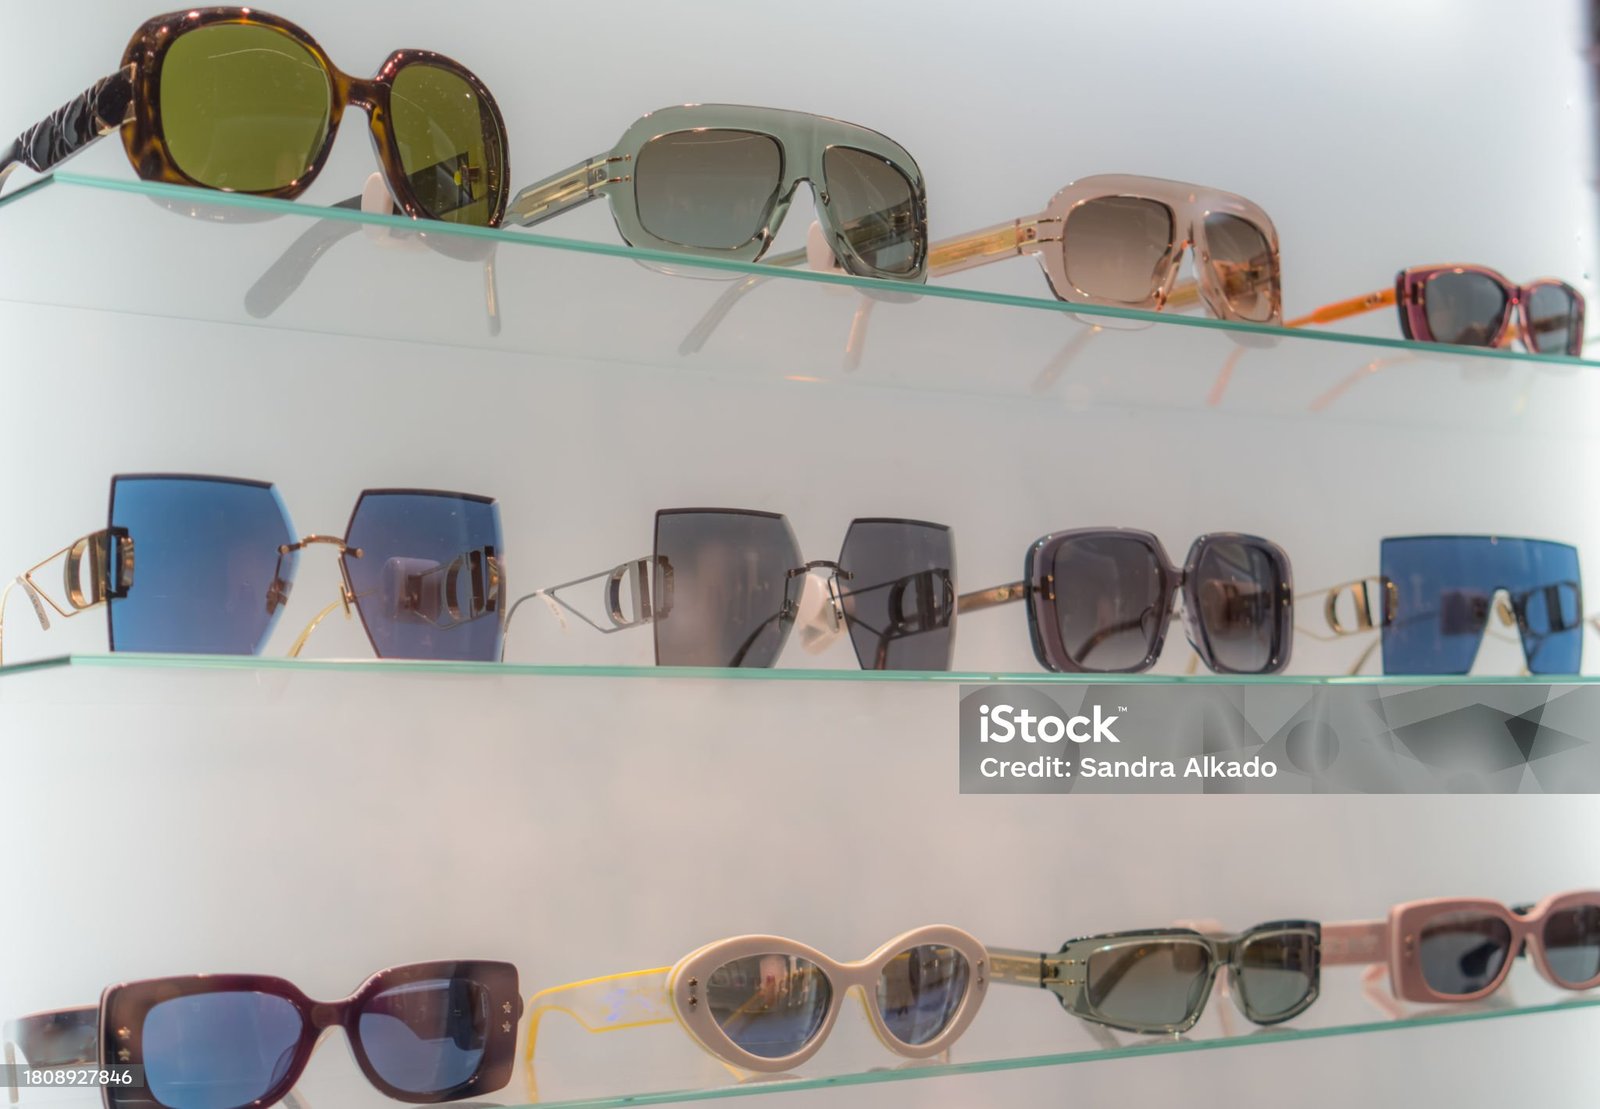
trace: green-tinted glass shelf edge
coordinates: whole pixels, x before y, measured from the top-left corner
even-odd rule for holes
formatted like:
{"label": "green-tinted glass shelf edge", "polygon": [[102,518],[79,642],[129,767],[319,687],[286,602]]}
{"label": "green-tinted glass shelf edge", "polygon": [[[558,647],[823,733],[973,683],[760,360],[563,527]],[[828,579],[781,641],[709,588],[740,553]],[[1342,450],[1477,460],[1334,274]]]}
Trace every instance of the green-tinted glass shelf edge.
{"label": "green-tinted glass shelf edge", "polygon": [[[566,239],[507,228],[496,229],[415,221],[409,218],[232,193],[216,192],[135,179],[117,179],[58,171],[0,198],[2,209],[53,186],[130,193],[178,203],[355,223],[416,233],[488,240],[517,247],[533,247],[620,258],[667,269],[708,269],[781,280],[803,281],[882,292],[888,282],[871,278],[675,254],[615,244]],[[1296,329],[1215,319],[1211,317],[1063,303],[1054,299],[1005,294],[933,284],[911,286],[916,295],[1174,327],[1187,327],[1310,342],[1344,344],[1412,352],[1444,353],[1453,357],[1600,368],[1600,360],[1551,355],[1533,357],[1518,351],[1455,346],[1318,329]]]}
{"label": "green-tinted glass shelf edge", "polygon": [[859,1086],[962,1075],[989,1074],[1133,1058],[1302,1041],[1469,1023],[1501,1018],[1600,1008],[1600,996],[1523,1007],[1474,1009],[1462,1012],[1434,1013],[1401,1020],[1385,1020],[1304,1030],[1263,1028],[1251,1034],[1202,1040],[1177,1039],[1115,1048],[990,1060],[913,1066],[900,1069],[884,1068],[844,1075],[759,1082],[737,1086],[537,1102],[541,1109],[606,1109],[610,1107],[667,1104],[829,1088]]}
{"label": "green-tinted glass shelf edge", "polygon": [[1379,675],[1333,676],[1299,675],[1244,676],[1236,675],[1070,674],[1039,672],[969,671],[864,671],[852,669],[669,667],[625,665],[562,665],[378,659],[293,659],[285,657],[124,653],[79,653],[19,662],[0,667],[0,678],[75,667],[135,670],[264,670],[297,672],[434,676],[452,674],[499,678],[592,678],[913,684],[954,684],[1027,683],[1073,685],[1222,685],[1226,686],[1367,685],[1401,688],[1422,686],[1583,685],[1600,683],[1600,676],[1569,675],[1493,676],[1433,675],[1429,676]]}

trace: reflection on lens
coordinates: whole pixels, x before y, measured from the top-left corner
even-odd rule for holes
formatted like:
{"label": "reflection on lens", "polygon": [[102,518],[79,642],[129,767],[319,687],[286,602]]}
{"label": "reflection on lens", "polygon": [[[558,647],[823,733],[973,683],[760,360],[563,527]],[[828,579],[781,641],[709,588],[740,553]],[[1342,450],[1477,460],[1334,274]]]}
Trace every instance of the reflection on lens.
{"label": "reflection on lens", "polygon": [[1196,1013],[1208,988],[1212,967],[1211,949],[1200,940],[1176,939],[1124,943],[1094,952],[1087,961],[1087,998],[1092,1011],[1107,1021],[1137,1028],[1153,1028],[1183,1025]]}
{"label": "reflection on lens", "polygon": [[1527,311],[1530,333],[1524,337],[1527,346],[1538,353],[1551,354],[1578,354],[1581,350],[1581,338],[1578,334],[1579,324],[1578,300],[1571,291],[1560,285],[1542,284],[1535,287],[1527,298]]}
{"label": "reflection on lens", "polygon": [[421,492],[364,494],[352,518],[346,542],[352,552],[343,558],[358,612],[379,657],[492,662],[499,658],[502,633],[500,599],[504,590],[504,553],[497,505],[490,499],[464,495]]}
{"label": "reflection on lens", "polygon": [[824,153],[825,192],[832,219],[856,256],[875,271],[893,274],[906,274],[915,271],[922,234],[912,185],[904,175],[881,157],[849,148],[833,146]]}
{"label": "reflection on lens", "polygon": [[1380,551],[1381,576],[1385,579],[1382,647],[1385,674],[1467,673],[1472,667],[1493,607],[1492,596],[1503,589],[1516,612],[1528,669],[1534,673],[1577,673],[1580,667],[1583,641],[1581,585],[1577,550],[1568,544],[1511,537],[1473,536],[1417,536],[1384,539]]}
{"label": "reflection on lens", "polygon": [[1547,917],[1544,928],[1543,941],[1547,963],[1554,976],[1567,985],[1587,984],[1600,975],[1600,906],[1587,905],[1556,911]]}
{"label": "reflection on lens", "polygon": [[785,954],[768,954],[745,957],[725,964],[710,975],[706,987],[707,1002],[718,1026],[737,1046],[755,1056],[771,1059],[788,1057],[799,1051],[819,1033],[832,1001],[831,986],[824,971],[806,958]]}
{"label": "reflection on lens", "polygon": [[1317,980],[1318,938],[1310,932],[1284,932],[1243,939],[1238,951],[1235,984],[1244,1002],[1245,1011],[1256,1021],[1266,1022],[1291,1016],[1311,998]]}
{"label": "reflection on lens", "polygon": [[160,1002],[149,1010],[142,1029],[142,1054],[149,1094],[167,1109],[240,1109],[270,1092],[289,1073],[304,1026],[299,1011],[285,998],[259,992],[218,992],[187,995]]}
{"label": "reflection on lens", "polygon": [[487,1042],[490,1016],[488,990],[468,979],[435,979],[405,983],[380,992],[364,1005],[357,1021],[361,1043],[374,1069],[389,1085],[413,1093],[445,1093],[464,1085],[478,1070]]}
{"label": "reflection on lens", "polygon": [[1231,309],[1242,319],[1255,322],[1269,322],[1273,319],[1276,300],[1277,268],[1270,243],[1264,232],[1254,224],[1237,216],[1212,212],[1205,217],[1205,231],[1209,254],[1209,264],[1216,282]]}
{"label": "reflection on lens", "polygon": [[306,174],[325,143],[331,116],[332,90],[328,74],[314,54],[283,31],[267,27],[221,24],[189,30],[173,40],[164,57],[160,75],[161,122],[171,159],[190,179],[213,188],[244,192],[267,192],[285,187]]}
{"label": "reflection on lens", "polygon": [[256,654],[270,635],[294,577],[299,552],[279,555],[279,548],[294,542],[286,513],[274,487],[268,484],[201,477],[117,477],[112,485],[111,524],[127,529],[134,546],[134,577],[126,597],[112,599],[108,606],[111,647],[119,651],[236,654]]}
{"label": "reflection on lens", "polygon": [[1142,668],[1152,652],[1163,621],[1167,619],[1167,599],[1162,588],[1162,573],[1155,551],[1143,540],[1130,537],[1094,536],[1067,540],[1056,550],[1053,567],[1056,617],[1067,654],[1078,666],[1088,670],[1115,671]]}
{"label": "reflection on lens", "polygon": [[1423,292],[1425,313],[1432,340],[1443,343],[1480,346],[1493,346],[1505,323],[1509,304],[1508,293],[1498,281],[1484,274],[1473,272],[1455,273],[1447,272],[1435,275],[1427,281]]}
{"label": "reflection on lens", "polygon": [[1496,980],[1510,953],[1511,929],[1504,920],[1473,911],[1440,914],[1429,920],[1420,931],[1418,948],[1424,981],[1434,991],[1447,995],[1467,995],[1483,989]]}
{"label": "reflection on lens", "polygon": [[770,667],[780,652],[792,626],[801,582],[788,573],[802,564],[792,529],[782,515],[723,511],[664,511],[657,514],[653,592],[656,663],[671,666]]}
{"label": "reflection on lens", "polygon": [[1198,599],[1197,618],[1220,669],[1241,673],[1264,673],[1272,664],[1278,644],[1277,616],[1281,582],[1276,562],[1268,551],[1259,545],[1241,542],[1216,542],[1208,544],[1194,571],[1193,590]]}
{"label": "reflection on lens", "polygon": [[1085,296],[1106,301],[1136,304],[1149,300],[1167,276],[1175,237],[1174,215],[1169,207],[1157,201],[1134,197],[1102,197],[1074,206],[1066,221],[1062,248],[1068,281]]}
{"label": "reflection on lens", "polygon": [[953,545],[949,529],[938,525],[886,520],[857,520],[852,524],[840,554],[841,577],[836,588],[857,656],[863,669],[944,670],[950,666],[956,596]]}
{"label": "reflection on lens", "polygon": [[390,104],[391,125],[400,163],[418,205],[432,218],[484,227],[491,221],[504,178],[504,154],[490,107],[462,75],[424,61],[403,66],[393,77]]}
{"label": "reflection on lens", "polygon": [[879,980],[876,1000],[879,1012],[890,1032],[903,1043],[914,1046],[928,1043],[943,1033],[958,1010],[967,993],[971,969],[965,956],[950,947],[941,945],[921,945],[895,956],[884,969]]}
{"label": "reflection on lens", "polygon": [[667,242],[708,249],[733,249],[749,243],[763,228],[775,202],[782,175],[782,152],[771,136],[739,130],[709,129],[668,133],[645,143],[636,161],[634,184],[640,221],[646,231]]}

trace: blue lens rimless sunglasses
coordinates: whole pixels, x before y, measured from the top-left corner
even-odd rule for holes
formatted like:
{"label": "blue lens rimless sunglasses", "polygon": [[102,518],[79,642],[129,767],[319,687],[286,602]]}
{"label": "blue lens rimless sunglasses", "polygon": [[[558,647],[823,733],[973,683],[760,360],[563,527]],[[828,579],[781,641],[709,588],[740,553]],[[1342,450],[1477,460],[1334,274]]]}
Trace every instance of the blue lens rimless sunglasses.
{"label": "blue lens rimless sunglasses", "polygon": [[[1577,548],[1546,540],[1486,535],[1436,535],[1386,538],[1380,542],[1380,576],[1355,580],[1321,592],[1323,617],[1334,638],[1378,630],[1381,638],[1366,648],[1349,673],[1356,673],[1379,645],[1384,674],[1467,674],[1472,668],[1492,618],[1519,638],[1529,674],[1576,674],[1581,669],[1584,610]],[[1301,628],[1317,639],[1331,636]]]}
{"label": "blue lens rimless sunglasses", "polygon": [[[45,630],[52,614],[65,618],[104,604],[112,651],[250,655],[263,649],[289,596],[301,551],[316,543],[337,548],[342,579],[340,596],[309,623],[288,653],[296,656],[315,627],[337,608],[355,609],[378,657],[486,662],[500,657],[503,545],[496,501],[472,494],[409,489],[366,489],[358,499],[343,538],[313,534],[298,538],[275,486],[265,482],[187,474],[124,474],[112,478],[108,527],[78,539],[11,581],[0,594],[0,637],[6,600],[12,588],[21,588]],[[61,564],[61,596],[42,585],[43,571]]]}

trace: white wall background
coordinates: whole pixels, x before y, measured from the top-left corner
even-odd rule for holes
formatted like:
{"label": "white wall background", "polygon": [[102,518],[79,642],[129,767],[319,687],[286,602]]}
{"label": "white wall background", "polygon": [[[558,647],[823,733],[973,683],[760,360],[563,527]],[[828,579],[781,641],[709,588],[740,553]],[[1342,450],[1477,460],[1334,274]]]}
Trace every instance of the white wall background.
{"label": "white wall background", "polygon": [[[1580,374],[1439,358],[1364,381],[1337,418],[1308,413],[1307,401],[1370,362],[1365,349],[1290,342],[1243,361],[1230,408],[1203,403],[1228,341],[1188,329],[1120,335],[1061,393],[1029,392],[1062,317],[923,302],[878,310],[865,378],[798,387],[784,372],[835,374],[833,337],[853,298],[762,289],[697,374],[668,354],[719,291],[573,255],[502,251],[510,342],[498,353],[448,264],[348,244],[324,260],[281,331],[244,330],[241,313],[192,306],[245,285],[300,227],[219,232],[127,201],[55,193],[0,211],[6,297],[73,306],[0,305],[7,346],[0,559],[19,568],[100,522],[110,472],[170,468],[275,478],[302,530],[337,531],[360,487],[417,483],[500,495],[518,582],[531,588],[643,551],[654,507],[716,502],[787,510],[810,558],[831,555],[851,515],[887,511],[950,521],[967,581],[1013,576],[1025,543],[1049,528],[1113,522],[1155,528],[1177,556],[1200,530],[1255,529],[1284,543],[1308,586],[1373,569],[1378,535],[1440,529],[1546,533],[1600,552],[1592,498],[1594,385]],[[531,987],[670,959],[706,939],[745,930],[784,931],[848,958],[896,930],[942,917],[1003,944],[1210,914],[1241,924],[1276,915],[1367,916],[1396,899],[1456,893],[1521,898],[1595,882],[1596,804],[1582,799],[1028,800],[952,797],[953,688],[528,680],[423,683],[87,673],[0,681],[0,740],[9,746],[0,826],[22,888],[62,890],[0,920],[0,949],[29,954],[0,973],[0,1013],[89,999],[106,980],[206,968],[281,972],[330,997],[379,965],[464,948],[515,957]],[[471,64],[496,91],[512,130],[514,178],[526,182],[608,146],[638,113],[675,101],[734,100],[811,109],[877,126],[915,151],[929,179],[936,235],[1036,211],[1062,183],[1099,171],[1148,173],[1229,187],[1265,205],[1280,227],[1290,312],[1385,284],[1403,264],[1476,260],[1517,276],[1560,274],[1592,292],[1593,158],[1581,5],[1464,3],[1291,5],[619,4],[285,3],[272,9],[307,26],[346,69],[367,73],[395,46],[431,46]],[[1560,1015],[1418,1033],[811,1096],[808,1102],[1086,1103],[1343,1104],[1428,1100],[1490,1105],[1532,1090],[1558,1106],[1594,1101],[1593,1014]],[[147,7],[122,2],[5,4],[3,68],[0,101],[20,128],[110,70]],[[995,998],[979,1051],[1082,1037],[1042,997]],[[415,298],[393,312],[396,333],[445,340],[422,346],[325,336],[347,304],[358,333],[377,331],[369,299],[407,284],[450,298],[435,336]],[[530,662],[643,661],[648,647],[544,626],[515,650]],[[960,665],[1028,669],[1020,614],[963,628]],[[352,129],[310,200],[354,193],[372,163]],[[97,643],[93,615],[49,634],[8,627],[7,644],[30,655]],[[1023,260],[960,276],[972,286],[1041,296],[1044,278]],[[756,783],[785,776],[819,802],[773,817]],[[612,242],[608,213],[596,204],[547,229]],[[310,559],[294,600],[307,617],[335,579]],[[104,142],[71,168],[127,177],[121,148]],[[121,276],[131,284],[87,303],[138,312],[84,311],[72,287]],[[445,381],[492,399],[464,419],[438,400]],[[132,901],[62,874],[136,874]],[[1326,1018],[1363,1012],[1349,979],[1330,984]],[[614,1078],[634,1045],[601,1042],[592,1076]],[[319,631],[319,654],[366,654],[355,631]],[[331,1051],[316,1074],[344,1099],[344,1061]],[[947,392],[909,390],[925,360]],[[859,752],[859,776],[837,785],[833,773]],[[794,211],[784,240],[799,245],[805,213]],[[1540,996],[1519,967],[1518,999]],[[1395,335],[1382,313],[1359,325]]]}

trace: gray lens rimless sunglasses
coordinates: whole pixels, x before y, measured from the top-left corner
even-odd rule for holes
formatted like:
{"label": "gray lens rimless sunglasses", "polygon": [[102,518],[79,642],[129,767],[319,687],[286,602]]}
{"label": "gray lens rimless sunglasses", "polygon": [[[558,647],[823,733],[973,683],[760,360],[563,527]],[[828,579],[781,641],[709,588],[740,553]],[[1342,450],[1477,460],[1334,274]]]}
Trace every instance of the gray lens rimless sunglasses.
{"label": "gray lens rimless sunglasses", "polygon": [[753,106],[698,104],[663,108],[636,121],[609,152],[591,157],[519,192],[508,209],[507,220],[528,227],[603,195],[609,200],[620,235],[632,246],[739,261],[756,261],[767,251],[801,181],[811,184],[827,241],[844,269],[857,276],[922,281],[926,275],[928,242],[925,181],[916,162],[904,148],[882,134],[852,123],[812,114]]}

